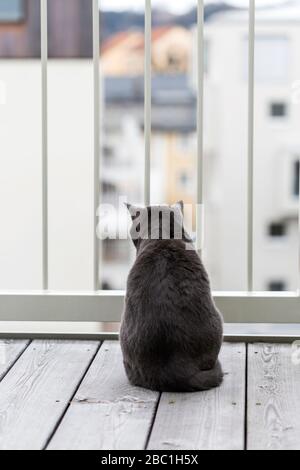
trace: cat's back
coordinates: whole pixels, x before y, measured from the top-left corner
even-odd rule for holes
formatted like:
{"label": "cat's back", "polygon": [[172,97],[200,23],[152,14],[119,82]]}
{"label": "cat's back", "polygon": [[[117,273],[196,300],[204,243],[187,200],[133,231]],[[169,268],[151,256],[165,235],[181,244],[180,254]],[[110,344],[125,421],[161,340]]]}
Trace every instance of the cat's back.
{"label": "cat's back", "polygon": [[140,293],[141,296],[150,295],[158,300],[166,300],[169,293],[176,296],[185,294],[190,295],[193,288],[203,284],[208,284],[207,275],[195,250],[187,249],[186,243],[181,240],[156,240],[146,244],[138,255],[135,263],[129,275],[128,282],[128,293]]}
{"label": "cat's back", "polygon": [[176,265],[177,269],[189,263],[195,262],[197,256],[194,251],[188,251],[186,248],[186,244],[181,240],[155,240],[145,244],[138,255],[134,267],[134,271],[143,270],[144,275],[149,270],[158,272],[162,271],[164,272],[174,265]]}

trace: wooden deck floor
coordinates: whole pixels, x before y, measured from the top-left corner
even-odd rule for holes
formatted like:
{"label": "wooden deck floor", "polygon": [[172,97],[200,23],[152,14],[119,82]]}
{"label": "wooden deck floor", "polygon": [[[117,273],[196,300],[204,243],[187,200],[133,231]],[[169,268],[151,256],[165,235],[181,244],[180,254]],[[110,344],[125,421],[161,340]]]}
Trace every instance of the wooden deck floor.
{"label": "wooden deck floor", "polygon": [[258,344],[224,344],[221,360],[226,374],[224,383],[221,388],[204,393],[186,394],[160,394],[130,386],[125,376],[119,344],[115,341],[101,343],[96,341],[59,341],[37,340],[35,341],[0,341],[0,449],[90,449],[101,450],[150,449],[154,450],[249,449],[300,449],[300,367],[292,364],[292,350],[290,345]]}

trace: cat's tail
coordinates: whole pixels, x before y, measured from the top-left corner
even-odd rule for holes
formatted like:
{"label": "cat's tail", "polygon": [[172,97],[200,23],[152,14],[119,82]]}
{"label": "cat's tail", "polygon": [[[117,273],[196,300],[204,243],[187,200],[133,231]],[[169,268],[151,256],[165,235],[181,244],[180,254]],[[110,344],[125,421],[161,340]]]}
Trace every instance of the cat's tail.
{"label": "cat's tail", "polygon": [[201,371],[191,379],[191,383],[190,384],[192,388],[201,391],[203,391],[218,387],[222,384],[224,375],[222,369],[220,362],[218,361],[213,369],[205,371]]}
{"label": "cat's tail", "polygon": [[192,375],[182,374],[178,374],[178,369],[176,374],[172,375],[168,374],[168,380],[162,384],[163,391],[172,392],[191,392],[204,391],[212,389],[218,387],[222,384],[224,375],[222,369],[221,365],[218,360],[214,368],[210,370],[201,370],[196,373]]}

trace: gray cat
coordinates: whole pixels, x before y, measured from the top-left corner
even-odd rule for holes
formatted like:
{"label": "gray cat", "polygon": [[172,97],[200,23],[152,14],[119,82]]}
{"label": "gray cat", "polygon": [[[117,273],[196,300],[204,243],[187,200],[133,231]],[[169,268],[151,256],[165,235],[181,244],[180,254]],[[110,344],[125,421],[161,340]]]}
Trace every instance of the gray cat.
{"label": "gray cat", "polygon": [[120,336],[125,368],[129,380],[134,385],[162,392],[192,392],[206,390],[219,386],[224,378],[218,358],[223,338],[223,323],[221,315],[216,308],[211,293],[208,275],[183,226],[183,203],[179,203],[174,206],[159,206],[140,208],[128,205],[132,220],[131,236],[137,251],[136,261],[128,277],[125,307],[122,320]]}

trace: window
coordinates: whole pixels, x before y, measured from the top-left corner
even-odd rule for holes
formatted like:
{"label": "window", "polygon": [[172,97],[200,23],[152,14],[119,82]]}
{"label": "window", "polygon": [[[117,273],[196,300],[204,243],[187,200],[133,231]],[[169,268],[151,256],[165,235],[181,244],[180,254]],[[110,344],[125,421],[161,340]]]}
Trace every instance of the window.
{"label": "window", "polygon": [[257,38],[256,43],[256,79],[260,81],[284,81],[288,79],[289,75],[289,42],[288,38],[279,36],[267,37],[262,36]]}
{"label": "window", "polygon": [[271,281],[268,285],[268,291],[275,292],[279,292],[286,291],[287,289],[286,283],[283,281]]}
{"label": "window", "polygon": [[105,280],[102,283],[102,290],[109,291],[114,289],[110,282]]}
{"label": "window", "polygon": [[286,103],[282,102],[272,102],[270,106],[270,113],[271,117],[277,118],[286,117],[287,115],[287,107]]}
{"label": "window", "polygon": [[24,0],[0,0],[0,23],[3,22],[18,22],[23,20],[25,15]]}
{"label": "window", "polygon": [[106,145],[104,145],[103,148],[103,154],[104,158],[108,159],[108,160],[112,158],[114,155],[114,151],[113,147]]}
{"label": "window", "polygon": [[182,152],[188,153],[190,150],[190,148],[191,138],[189,134],[180,134],[178,137],[179,143],[179,147]]}
{"label": "window", "polygon": [[107,239],[103,241],[103,254],[104,262],[124,263],[128,263],[130,259],[130,246],[128,240],[117,240]]}
{"label": "window", "polygon": [[102,184],[102,190],[104,194],[117,194],[117,190],[116,186],[112,183],[104,181]]}
{"label": "window", "polygon": [[299,197],[300,175],[299,177],[300,171],[300,164],[299,160],[293,162],[293,185],[292,190],[293,196],[298,197]]}
{"label": "window", "polygon": [[274,222],[276,223],[271,223],[269,226],[269,236],[272,237],[277,237],[277,238],[286,236],[287,228],[285,223],[277,222],[279,223]]}
{"label": "window", "polygon": [[[290,77],[290,43],[288,38],[284,36],[277,36],[257,36],[255,46],[255,65],[256,81],[261,83],[280,82],[287,82]],[[244,46],[244,71],[247,71],[244,75],[246,80],[248,77],[248,56],[246,52],[248,47],[248,38],[246,38]]]}
{"label": "window", "polygon": [[179,176],[179,183],[182,188],[186,191],[190,189],[192,185],[191,177],[185,172],[182,172]]}
{"label": "window", "polygon": [[176,50],[170,50],[168,53],[167,62],[168,60],[168,66],[169,70],[178,71],[180,71],[180,67],[181,65],[182,59]]}

